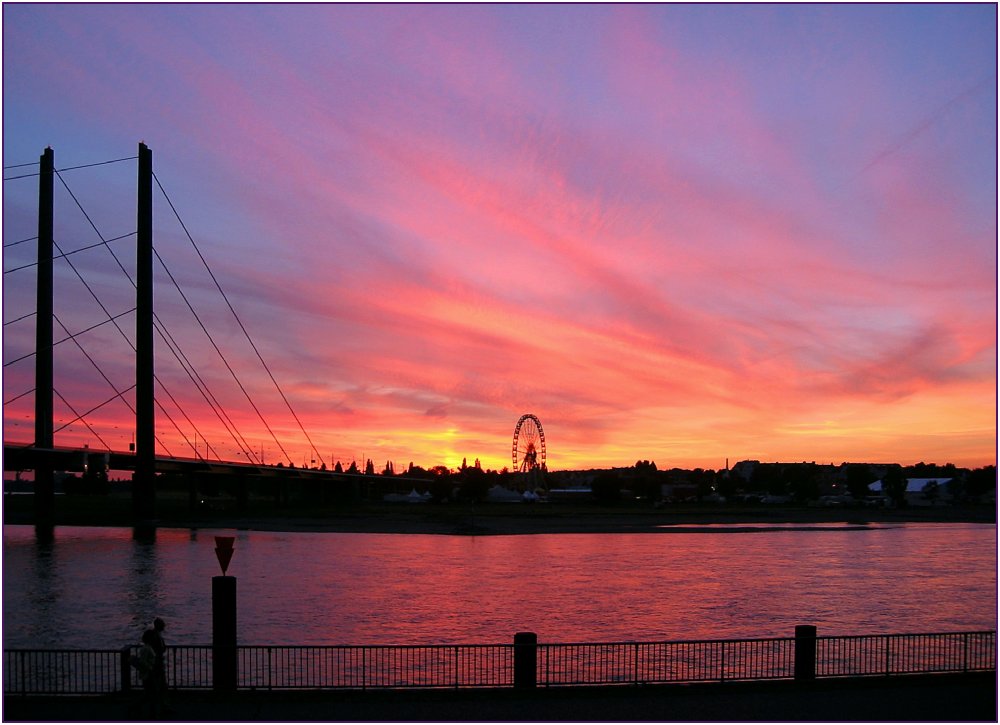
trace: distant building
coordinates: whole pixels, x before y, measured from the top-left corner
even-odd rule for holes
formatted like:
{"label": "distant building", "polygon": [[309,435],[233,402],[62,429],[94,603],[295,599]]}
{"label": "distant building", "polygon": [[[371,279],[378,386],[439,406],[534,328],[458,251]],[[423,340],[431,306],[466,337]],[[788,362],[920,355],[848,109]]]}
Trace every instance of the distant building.
{"label": "distant building", "polygon": [[[928,506],[939,505],[951,499],[949,488],[952,478],[907,478],[907,483],[905,495],[905,500],[909,506]],[[883,495],[881,479],[869,485],[870,492],[876,496]]]}

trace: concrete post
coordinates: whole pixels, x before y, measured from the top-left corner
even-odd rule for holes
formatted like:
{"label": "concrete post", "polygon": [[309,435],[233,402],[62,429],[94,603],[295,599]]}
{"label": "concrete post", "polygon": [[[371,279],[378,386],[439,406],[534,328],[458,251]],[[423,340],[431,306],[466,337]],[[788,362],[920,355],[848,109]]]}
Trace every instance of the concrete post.
{"label": "concrete post", "polygon": [[231,692],[236,690],[238,662],[237,651],[237,579],[231,576],[217,576],[212,578],[213,648],[213,690]]}
{"label": "concrete post", "polygon": [[815,679],[816,667],[816,646],[817,628],[812,625],[797,625],[795,629],[795,646],[794,677],[796,681],[809,681]]}
{"label": "concrete post", "polygon": [[514,687],[520,689],[535,688],[537,684],[537,635],[532,632],[519,632],[514,635]]}

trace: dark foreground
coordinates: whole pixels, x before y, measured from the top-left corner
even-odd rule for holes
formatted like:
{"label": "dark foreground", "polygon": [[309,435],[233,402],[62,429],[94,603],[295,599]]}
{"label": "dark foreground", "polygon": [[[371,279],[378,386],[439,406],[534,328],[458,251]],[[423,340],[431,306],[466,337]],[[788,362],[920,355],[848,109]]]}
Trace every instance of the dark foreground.
{"label": "dark foreground", "polygon": [[[821,680],[806,684],[787,681],[682,685],[594,687],[525,691],[508,690],[321,692],[282,693],[244,692],[228,695],[200,692],[171,693],[169,721],[322,721],[432,721],[436,722],[463,721],[682,721],[736,721],[997,722],[996,673],[979,673],[967,675],[933,675]],[[3,721],[130,721],[139,719],[138,694],[87,697],[4,696]]]}

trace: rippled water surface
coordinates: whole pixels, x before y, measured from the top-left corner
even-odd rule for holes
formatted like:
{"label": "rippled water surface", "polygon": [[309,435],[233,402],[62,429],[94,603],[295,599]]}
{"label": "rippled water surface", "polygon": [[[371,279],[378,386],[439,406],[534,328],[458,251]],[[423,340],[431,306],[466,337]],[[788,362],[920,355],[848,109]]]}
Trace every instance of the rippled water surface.
{"label": "rippled water surface", "polygon": [[32,527],[3,527],[3,641],[5,647],[118,647],[136,641],[144,623],[159,615],[166,619],[172,644],[211,643],[211,578],[219,574],[213,535],[236,535],[235,554],[228,573],[238,578],[239,638],[243,644],[389,644],[510,642],[516,631],[532,630],[547,642],[684,639],[792,636],[795,624],[815,624],[822,635],[996,629],[996,527],[973,524],[911,524],[852,530],[818,526],[812,530],[760,529],[741,533],[579,534],[468,537],[464,536],[293,533],[160,529],[153,544],[133,541],[131,529],[59,527],[53,544],[37,543]]}

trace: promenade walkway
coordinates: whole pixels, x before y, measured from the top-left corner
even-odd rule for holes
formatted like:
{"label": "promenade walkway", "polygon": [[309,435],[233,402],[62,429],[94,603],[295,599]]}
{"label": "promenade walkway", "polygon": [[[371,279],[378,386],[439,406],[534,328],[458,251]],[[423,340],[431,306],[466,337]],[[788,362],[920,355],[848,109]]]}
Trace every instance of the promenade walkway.
{"label": "promenade walkway", "polygon": [[[360,722],[471,722],[482,721],[507,722],[535,721],[676,722],[997,722],[996,673],[979,673],[967,675],[927,675],[884,678],[828,679],[805,683],[786,681],[678,685],[565,688],[530,691],[502,690],[322,692],[240,692],[230,695],[188,691],[172,693],[170,721],[231,722],[277,721]],[[53,722],[108,721],[135,721],[138,693],[84,697],[4,696],[3,722],[46,721]]]}

